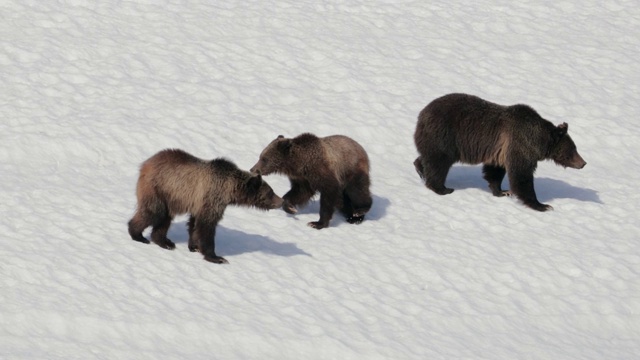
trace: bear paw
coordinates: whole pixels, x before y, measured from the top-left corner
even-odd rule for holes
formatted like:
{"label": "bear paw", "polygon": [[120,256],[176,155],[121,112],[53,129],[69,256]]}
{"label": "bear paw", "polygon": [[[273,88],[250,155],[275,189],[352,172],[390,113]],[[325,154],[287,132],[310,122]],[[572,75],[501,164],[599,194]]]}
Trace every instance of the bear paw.
{"label": "bear paw", "polygon": [[526,204],[526,205],[535,210],[543,212],[551,210],[553,210],[553,207],[550,205],[539,203],[537,204]]}
{"label": "bear paw", "polygon": [[493,195],[497,197],[502,197],[507,196],[507,197],[512,195],[511,191],[507,190],[501,190],[493,192]]}
{"label": "bear paw", "polygon": [[228,264],[228,262],[225,258],[218,256],[206,256],[203,258],[207,261],[218,264]]}
{"label": "bear paw", "polygon": [[357,216],[355,213],[354,215],[346,218],[346,221],[351,224],[359,224],[363,222],[364,220],[364,215]]}
{"label": "bear paw", "polygon": [[292,205],[289,201],[285,200],[283,203],[282,207],[285,212],[293,215],[297,213],[297,210],[294,205]]}
{"label": "bear paw", "polygon": [[445,186],[440,187],[436,187],[429,185],[427,185],[427,187],[439,195],[446,195],[451,194],[454,190],[455,189],[444,187]]}
{"label": "bear paw", "polygon": [[150,241],[142,236],[140,236],[138,237],[132,238],[132,240],[146,244],[150,244]]}
{"label": "bear paw", "polygon": [[327,225],[322,223],[323,222],[317,221],[315,222],[310,222],[307,224],[308,226],[319,230],[323,228],[327,227]]}
{"label": "bear paw", "polygon": [[166,238],[162,241],[159,241],[155,243],[162,248],[169,250],[174,250],[175,248],[175,244],[170,240]]}

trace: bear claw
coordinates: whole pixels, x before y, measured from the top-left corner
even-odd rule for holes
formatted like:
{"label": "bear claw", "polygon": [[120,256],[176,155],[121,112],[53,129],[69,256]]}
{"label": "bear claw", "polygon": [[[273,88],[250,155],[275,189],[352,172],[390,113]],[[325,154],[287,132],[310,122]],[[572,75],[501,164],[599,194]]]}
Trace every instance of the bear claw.
{"label": "bear claw", "polygon": [[364,215],[356,216],[354,213],[354,215],[347,218],[346,221],[351,224],[359,224],[363,222],[364,220]]}
{"label": "bear claw", "polygon": [[501,190],[499,191],[494,193],[494,196],[501,197],[508,196],[506,197],[512,196],[512,195],[511,191],[507,190]]}
{"label": "bear claw", "polygon": [[291,204],[287,201],[285,201],[282,206],[283,209],[286,213],[291,214],[293,215],[297,213],[297,209]]}
{"label": "bear claw", "polygon": [[175,245],[171,240],[167,239],[164,240],[166,241],[155,243],[162,248],[169,250],[174,250],[176,246]]}

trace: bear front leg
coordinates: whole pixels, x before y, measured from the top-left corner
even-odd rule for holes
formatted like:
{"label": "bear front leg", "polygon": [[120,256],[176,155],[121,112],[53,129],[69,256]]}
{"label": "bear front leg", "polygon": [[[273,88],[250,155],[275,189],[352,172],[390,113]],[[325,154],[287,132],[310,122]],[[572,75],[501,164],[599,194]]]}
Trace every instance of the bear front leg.
{"label": "bear front leg", "polygon": [[312,198],[315,193],[312,189],[308,181],[304,180],[290,179],[291,188],[283,197],[283,204],[282,206],[284,211],[290,214],[296,214],[297,212],[296,207],[305,205]]}
{"label": "bear front leg", "polygon": [[549,205],[540,203],[537,198],[534,188],[534,179],[533,175],[535,168],[531,169],[509,170],[509,180],[512,194],[516,196],[527,206],[538,211],[545,211],[554,209]]}
{"label": "bear front leg", "polygon": [[197,244],[200,251],[204,256],[204,260],[219,264],[225,264],[229,262],[222,257],[217,255],[215,251],[215,236],[217,224],[221,218],[222,214],[214,215],[209,216],[199,215],[195,218],[193,231],[194,243]]}
{"label": "bear front leg", "polygon": [[336,207],[341,207],[340,201],[341,191],[336,187],[321,191],[320,198],[320,217],[319,221],[313,222],[309,222],[308,226],[319,230],[328,226],[331,219],[334,211]]}
{"label": "bear front leg", "polygon": [[506,196],[510,196],[511,192],[507,190],[502,190],[501,185],[503,180],[506,173],[506,169],[504,167],[491,165],[489,164],[484,164],[482,171],[483,173],[483,178],[489,183],[489,187],[493,195],[499,197]]}

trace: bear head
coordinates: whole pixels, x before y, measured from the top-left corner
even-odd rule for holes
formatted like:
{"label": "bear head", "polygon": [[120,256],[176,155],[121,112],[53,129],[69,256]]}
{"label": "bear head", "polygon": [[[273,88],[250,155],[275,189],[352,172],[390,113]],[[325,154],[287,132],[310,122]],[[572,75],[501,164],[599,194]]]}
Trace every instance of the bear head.
{"label": "bear head", "polygon": [[576,145],[568,134],[568,123],[562,123],[555,128],[553,136],[554,142],[550,155],[550,157],[555,163],[564,167],[579,169],[583,168],[586,164],[586,163],[577,151]]}
{"label": "bear head", "polygon": [[279,208],[283,205],[283,199],[274,193],[271,187],[264,181],[260,175],[256,175],[254,176],[250,176],[244,183],[244,188],[240,197],[239,203],[249,206],[253,206],[259,209],[267,210]]}
{"label": "bear head", "polygon": [[290,153],[292,145],[292,139],[286,138],[282,135],[280,135],[275,139],[261,152],[258,162],[249,171],[254,174],[265,175],[265,176],[274,173],[287,174],[288,161],[288,156]]}

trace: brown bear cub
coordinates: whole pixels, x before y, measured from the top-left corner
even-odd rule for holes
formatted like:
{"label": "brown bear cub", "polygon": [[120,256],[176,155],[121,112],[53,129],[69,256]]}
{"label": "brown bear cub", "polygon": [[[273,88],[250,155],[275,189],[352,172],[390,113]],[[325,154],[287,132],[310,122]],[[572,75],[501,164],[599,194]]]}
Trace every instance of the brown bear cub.
{"label": "brown bear cub", "polygon": [[290,214],[297,213],[296,207],[305,205],[316,193],[320,191],[320,221],[307,223],[313,228],[320,229],[327,227],[336,208],[342,212],[349,223],[358,224],[362,222],[366,213],[370,210],[372,203],[370,191],[369,162],[367,154],[361,145],[349,137],[336,135],[321,138],[309,133],[305,133],[293,138],[285,138],[281,134],[263,150],[257,163],[249,170],[255,174],[267,175],[277,173],[288,176],[292,187],[283,197],[283,209]]}
{"label": "brown bear cub", "polygon": [[[415,144],[420,155],[414,162],[414,166],[428,188],[441,195],[449,194],[454,191],[444,185],[450,166],[457,162],[472,164],[483,163],[484,179],[488,181],[490,189],[495,196],[515,195],[528,207],[540,211],[552,209],[550,205],[538,202],[534,188],[533,177],[538,161],[550,159],[560,166],[581,169],[587,164],[578,153],[574,142],[567,133],[569,126],[565,123],[555,126],[540,116],[537,112],[527,105],[504,106],[492,103],[475,96],[464,94],[448,94],[432,101],[420,112],[414,136]],[[506,173],[508,175],[511,191],[502,191],[501,184]]]}
{"label": "brown bear cub", "polygon": [[216,263],[228,263],[225,259],[215,254],[215,233],[216,227],[228,205],[241,205],[265,210],[274,209],[282,206],[283,201],[261,177],[239,169],[235,164],[227,160],[220,158],[209,161],[204,161],[178,149],[167,149],[159,152],[144,162],[141,166],[136,193],[138,202],[136,213],[128,224],[128,231],[133,240],[145,243],[150,243],[142,234],[148,226],[152,226],[151,241],[166,249],[175,249],[175,244],[165,236],[175,215],[189,213],[188,228],[189,237],[188,246],[190,251],[201,251],[205,260]]}

